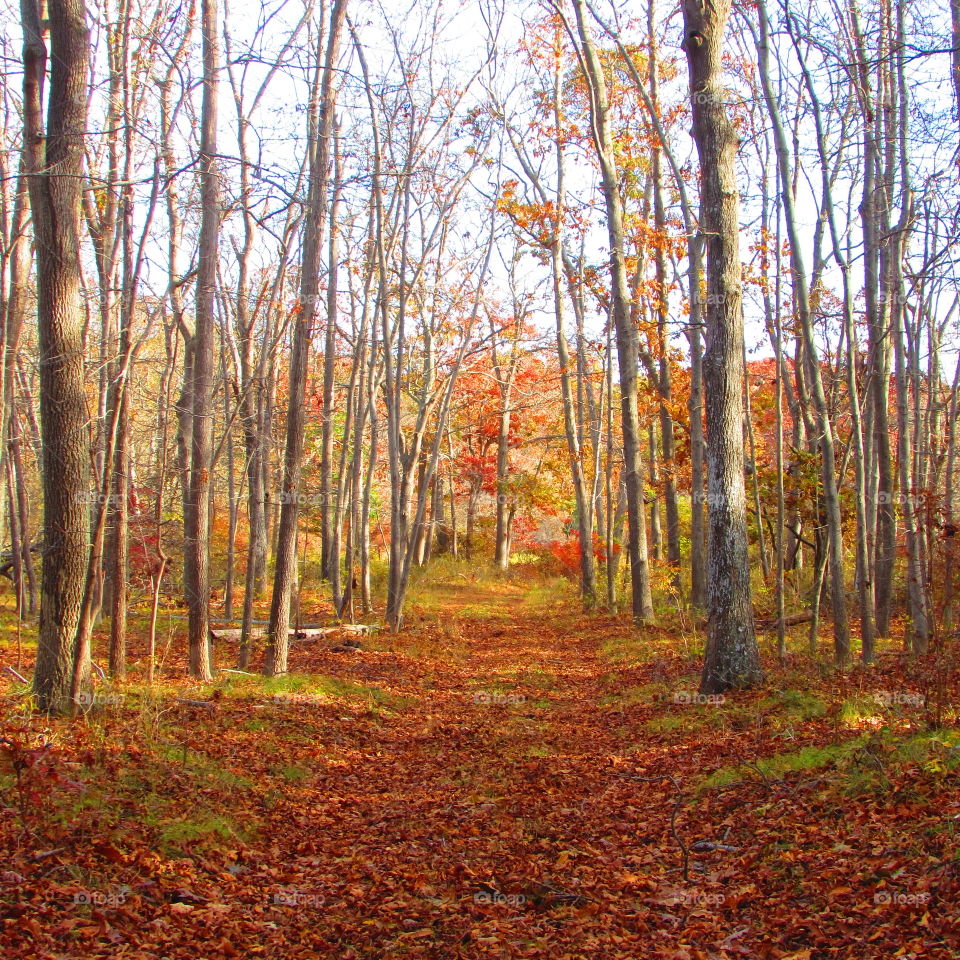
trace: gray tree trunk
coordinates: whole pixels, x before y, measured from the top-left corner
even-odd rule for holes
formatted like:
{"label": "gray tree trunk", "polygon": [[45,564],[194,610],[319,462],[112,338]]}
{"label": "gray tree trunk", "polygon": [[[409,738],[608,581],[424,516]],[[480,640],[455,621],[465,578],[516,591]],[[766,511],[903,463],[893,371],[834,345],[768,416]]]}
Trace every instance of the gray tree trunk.
{"label": "gray tree trunk", "polygon": [[708,549],[708,638],[700,691],[709,694],[757,684],[762,677],[754,628],[748,551],[745,490],[743,470],[743,344],[741,270],[739,254],[739,200],[734,170],[738,141],[723,100],[722,65],[723,38],[731,3],[726,0],[704,7],[696,0],[683,0],[684,46],[688,63],[694,135],[701,169],[701,231],[706,237],[707,267],[706,343],[703,372],[707,414],[709,542]]}
{"label": "gray tree trunk", "polygon": [[216,0],[202,0],[203,80],[199,166],[200,175],[201,217],[195,297],[195,329],[192,341],[192,421],[190,461],[188,524],[184,559],[185,597],[188,608],[189,667],[191,676],[208,682],[212,677],[212,653],[209,624],[210,582],[210,497],[212,462],[212,392],[214,353],[214,311],[217,277],[218,239],[220,223],[220,189],[217,154],[217,95],[219,64],[219,50]]}

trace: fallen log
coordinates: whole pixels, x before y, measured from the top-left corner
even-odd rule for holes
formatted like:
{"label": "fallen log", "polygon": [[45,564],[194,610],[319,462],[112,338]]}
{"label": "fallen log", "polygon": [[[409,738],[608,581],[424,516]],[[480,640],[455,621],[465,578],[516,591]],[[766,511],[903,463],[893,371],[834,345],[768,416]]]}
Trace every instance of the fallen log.
{"label": "fallen log", "polygon": [[[318,626],[291,628],[288,632],[289,639],[304,640],[318,640],[332,635],[346,633],[355,635],[372,633],[375,628],[369,625],[342,625],[325,627]],[[241,628],[211,628],[210,633],[213,640],[218,641],[239,641],[242,633]],[[251,630],[251,637],[263,637],[266,633],[265,629],[259,627]]]}
{"label": "fallen log", "polygon": [[197,708],[202,708],[212,712],[215,710],[217,705],[215,701],[211,700],[199,700],[177,697],[176,702],[186,706]]}
{"label": "fallen log", "polygon": [[[787,628],[810,622],[812,619],[812,611],[805,611],[799,613],[788,615],[784,617],[784,627]],[[778,618],[755,618],[755,629],[764,632],[772,632],[778,630]],[[706,629],[708,625],[708,619],[702,619],[697,624],[697,629]]]}
{"label": "fallen log", "polygon": [[[805,611],[784,617],[784,627],[791,627],[810,622],[813,618],[812,611]],[[759,619],[755,621],[755,625],[756,629],[766,632],[776,631],[778,628],[778,618],[770,618],[768,619]]]}

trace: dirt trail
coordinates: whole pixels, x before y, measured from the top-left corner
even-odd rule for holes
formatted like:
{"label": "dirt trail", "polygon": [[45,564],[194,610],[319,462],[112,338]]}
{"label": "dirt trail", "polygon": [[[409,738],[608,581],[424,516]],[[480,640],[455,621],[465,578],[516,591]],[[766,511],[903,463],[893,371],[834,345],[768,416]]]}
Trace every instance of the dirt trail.
{"label": "dirt trail", "polygon": [[[602,704],[612,691],[600,680],[611,668],[599,659],[596,639],[571,632],[568,610],[526,600],[521,587],[450,587],[444,625],[456,648],[425,663],[390,653],[366,654],[339,666],[344,675],[387,688],[405,698],[397,710],[345,719],[335,743],[315,743],[312,757],[299,760],[316,772],[270,813],[261,833],[276,838],[268,859],[286,848],[298,851],[277,879],[292,900],[323,890],[323,909],[311,912],[309,903],[285,908],[275,935],[287,945],[302,937],[306,956],[317,951],[343,957],[548,957],[653,956],[648,911],[639,909],[636,871],[647,857],[643,841],[632,833],[625,796],[660,804],[661,786],[634,784],[618,774],[624,735]],[[350,758],[329,762],[329,746],[352,746]]]}
{"label": "dirt trail", "polygon": [[[577,613],[571,599],[516,583],[464,583],[434,588],[430,605],[413,604],[402,636],[379,635],[360,653],[333,652],[329,643],[293,645],[290,677],[274,691],[255,678],[235,678],[213,691],[214,709],[176,708],[177,747],[162,764],[142,747],[142,727],[118,727],[100,805],[39,863],[19,860],[24,907],[2,931],[0,954],[48,959],[74,956],[201,960],[227,957],[464,960],[491,958],[780,958],[878,957],[903,946],[902,957],[955,958],[957,884],[947,837],[916,843],[917,836],[933,837],[945,801],[894,794],[868,799],[862,822],[851,819],[847,802],[822,788],[820,776],[770,782],[755,778],[722,792],[697,795],[693,784],[708,771],[783,749],[794,728],[764,721],[762,691],[722,710],[677,707],[672,693],[696,683],[697,653],[672,634],[647,631],[648,661],[611,662],[602,647],[632,634],[625,621]],[[877,907],[877,889],[931,889],[932,876],[944,907],[923,912]],[[124,892],[122,902],[78,912],[69,899],[77,885]],[[831,721],[821,717],[803,728],[808,737],[830,738]],[[225,836],[183,837],[222,817]],[[683,880],[681,842],[689,850],[689,883]],[[916,837],[899,837],[900,821],[911,821]],[[166,820],[182,821],[179,845]],[[683,802],[667,779],[678,777]]]}
{"label": "dirt trail", "polygon": [[618,681],[599,655],[597,635],[577,631],[564,602],[529,601],[520,587],[451,586],[441,621],[452,642],[450,655],[414,662],[388,653],[345,664],[345,673],[374,685],[383,684],[408,699],[397,712],[349,723],[341,735],[358,751],[349,762],[323,763],[324,747],[319,745],[315,775],[300,787],[296,801],[274,811],[264,833],[275,833],[277,849],[300,848],[282,879],[289,889],[325,891],[322,913],[288,909],[276,934],[286,942],[301,936],[307,949],[344,957],[615,957],[673,955],[663,938],[664,923],[643,901],[652,887],[646,871],[679,870],[678,850],[669,850],[670,785],[639,783],[629,778],[645,771],[623,753],[637,748],[637,734],[611,706],[624,683],[644,683],[638,673]]}

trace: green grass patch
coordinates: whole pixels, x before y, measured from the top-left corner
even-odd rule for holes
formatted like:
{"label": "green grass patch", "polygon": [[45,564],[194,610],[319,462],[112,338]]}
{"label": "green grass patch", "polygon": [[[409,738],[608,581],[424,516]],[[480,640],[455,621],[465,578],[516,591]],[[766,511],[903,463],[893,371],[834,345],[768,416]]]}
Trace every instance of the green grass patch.
{"label": "green grass patch", "polygon": [[204,846],[238,838],[239,834],[230,820],[223,816],[209,811],[199,811],[194,815],[167,822],[160,827],[159,836],[161,844],[167,847]]}
{"label": "green grass patch", "polygon": [[311,771],[301,766],[290,764],[284,764],[273,770],[274,774],[280,776],[289,783],[298,783],[308,779],[311,775]]}
{"label": "green grass patch", "polygon": [[791,689],[777,691],[757,704],[761,710],[774,712],[789,720],[801,722],[826,716],[827,710],[827,704],[819,697],[808,691]]}
{"label": "green grass patch", "polygon": [[569,580],[563,577],[553,577],[542,581],[538,581],[528,585],[523,598],[524,605],[529,608],[554,610],[559,606],[569,602],[575,602],[578,596],[576,586]]}
{"label": "green grass patch", "polygon": [[688,654],[698,656],[702,654],[702,642],[698,639],[695,644],[690,644],[685,637],[678,638],[672,631],[658,630],[645,630],[641,627],[633,629],[624,626],[621,632],[609,635],[601,644],[600,649],[601,656],[611,663],[627,666],[646,664],[657,659],[658,652],[665,650],[675,653],[679,643],[685,647]]}
{"label": "green grass patch", "polygon": [[[604,694],[599,700],[600,706],[620,706],[651,705],[666,700],[671,687],[665,682],[656,682],[638,686],[630,686]],[[617,680],[616,675],[608,675]]]}
{"label": "green grass patch", "polygon": [[778,779],[789,773],[811,771],[837,765],[854,754],[868,740],[865,736],[821,747],[808,745],[793,751],[780,753],[757,760],[755,764],[721,768],[705,778],[698,786],[698,792],[719,788],[735,782],[752,778]]}
{"label": "green grass patch", "polygon": [[221,697],[244,699],[273,698],[280,706],[287,700],[292,705],[344,700],[365,702],[369,705],[394,711],[398,711],[415,703],[414,698],[398,695],[381,688],[321,674],[286,674],[278,677],[268,677],[233,675],[201,688],[197,696],[206,700],[217,690]]}
{"label": "green grass patch", "polygon": [[655,717],[643,724],[643,728],[652,733],[698,732],[707,729],[719,729],[725,725],[725,717],[720,711],[711,709],[694,712],[687,711],[674,713],[670,713]]}

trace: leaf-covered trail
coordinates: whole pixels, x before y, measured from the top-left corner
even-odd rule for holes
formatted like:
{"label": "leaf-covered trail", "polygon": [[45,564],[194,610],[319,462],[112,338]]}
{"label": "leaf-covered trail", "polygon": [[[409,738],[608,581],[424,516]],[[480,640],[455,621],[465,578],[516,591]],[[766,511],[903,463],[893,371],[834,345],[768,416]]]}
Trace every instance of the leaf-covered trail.
{"label": "leaf-covered trail", "polygon": [[[895,781],[855,802],[840,796],[828,768],[774,778],[743,766],[743,780],[724,789],[698,792],[697,785],[711,771],[800,747],[826,750],[838,735],[831,717],[784,712],[761,691],[724,704],[677,704],[695,690],[697,653],[676,636],[654,630],[645,635],[646,655],[614,659],[634,635],[624,621],[579,615],[567,599],[511,583],[463,584],[435,588],[430,606],[415,606],[401,637],[382,636],[359,654],[334,653],[327,645],[294,645],[289,682],[271,688],[252,678],[234,678],[195,696],[212,699],[212,709],[170,706],[145,750],[142,717],[106,714],[98,758],[82,733],[63,743],[86,760],[83,829],[45,838],[62,851],[32,862],[26,849],[11,869],[19,875],[25,905],[2,929],[11,956],[366,958],[829,957],[958,956],[958,869],[948,832],[938,831],[960,808],[949,781]],[[123,891],[116,902],[76,907],[75,890]],[[689,882],[682,879],[683,846],[688,849]]]}

